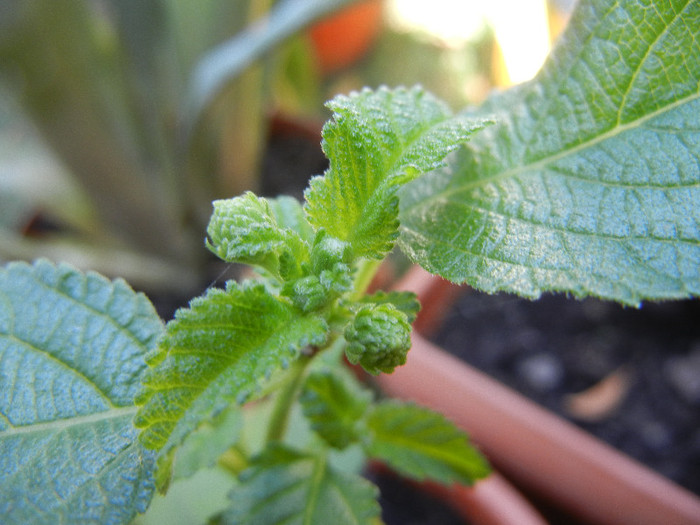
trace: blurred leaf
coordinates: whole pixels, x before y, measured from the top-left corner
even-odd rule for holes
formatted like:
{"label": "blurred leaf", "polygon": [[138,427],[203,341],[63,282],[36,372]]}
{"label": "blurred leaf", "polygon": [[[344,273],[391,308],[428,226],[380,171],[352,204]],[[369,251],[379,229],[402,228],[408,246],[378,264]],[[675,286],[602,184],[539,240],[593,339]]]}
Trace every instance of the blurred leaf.
{"label": "blurred leaf", "polygon": [[95,273],[83,274],[65,265],[55,266],[43,260],[32,265],[13,263],[0,270],[0,375],[3,379],[3,394],[0,398],[0,509],[4,523],[126,523],[138,512],[144,511],[153,494],[153,454],[141,448],[132,420],[136,412],[133,401],[146,367],[144,355],[154,348],[156,339],[162,331],[162,325],[152,306],[142,294],[136,294],[122,281],[110,282]]}
{"label": "blurred leaf", "polygon": [[239,440],[243,425],[243,415],[237,407],[232,407],[202,425],[186,439],[176,454],[174,464],[174,478],[184,478],[192,476],[201,469],[215,466],[218,458]]}
{"label": "blurred leaf", "polygon": [[225,84],[234,78],[261,56],[270,51],[273,47],[324,15],[357,0],[282,0],[276,4],[267,17],[247,28],[233,38],[211,51],[200,61],[193,75],[193,81],[190,92],[195,119],[200,113],[221,90]]}

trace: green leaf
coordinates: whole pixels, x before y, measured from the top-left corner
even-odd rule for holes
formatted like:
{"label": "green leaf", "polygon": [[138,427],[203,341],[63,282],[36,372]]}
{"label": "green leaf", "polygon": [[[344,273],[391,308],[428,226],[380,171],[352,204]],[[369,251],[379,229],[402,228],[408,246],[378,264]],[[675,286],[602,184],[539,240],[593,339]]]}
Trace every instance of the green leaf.
{"label": "green leaf", "polygon": [[168,326],[157,352],[148,360],[151,367],[143,381],[144,389],[137,402],[142,405],[134,423],[142,429],[140,439],[149,448],[162,449],[161,456],[165,456],[202,423],[214,417],[233,402],[242,403],[249,399],[274,372],[288,366],[305,346],[324,343],[326,335],[326,322],[313,314],[303,315],[288,302],[273,295],[262,285],[251,283],[240,284],[230,280],[225,290],[211,288],[206,295],[192,300],[189,308],[179,310]]}
{"label": "green leaf", "polygon": [[273,199],[266,199],[278,225],[283,228],[289,228],[298,234],[302,240],[306,242],[310,247],[313,244],[315,233],[313,229],[306,219],[302,204],[294,197],[282,195]]}
{"label": "green leaf", "polygon": [[[267,200],[248,192],[241,196],[230,199],[213,201],[214,210],[207,229],[208,236],[207,247],[220,258],[229,262],[236,262],[260,266],[273,275],[288,278],[299,277],[301,263],[309,258],[309,248],[296,231],[290,228],[280,227]],[[276,209],[280,210],[279,204]]]}
{"label": "green leaf", "polygon": [[192,432],[178,449],[174,461],[174,478],[186,478],[192,476],[204,468],[214,467],[218,459],[232,446],[238,442],[241,436],[243,427],[243,413],[236,406],[224,411],[211,420],[201,425],[196,431]]}
{"label": "green leaf", "polygon": [[621,2],[614,0],[589,0],[580,2],[563,37],[538,76],[530,83],[491,98],[475,115],[492,114],[499,123],[476,136],[463,151],[451,158],[449,167],[412,183],[402,195],[401,246],[410,257],[428,270],[456,282],[464,282],[488,292],[503,290],[534,298],[548,290],[568,291],[577,296],[594,295],[636,306],[643,299],[681,298],[700,295],[700,44],[696,35],[700,22],[700,3],[692,0]]}
{"label": "green leaf", "polygon": [[361,429],[358,427],[373,397],[370,391],[361,388],[351,376],[342,374],[337,369],[325,368],[311,373],[305,382],[300,399],[304,414],[311,424],[311,428],[316,432],[328,443],[335,448],[342,449],[359,439]]}
{"label": "green leaf", "polygon": [[0,461],[0,513],[3,523],[127,523],[139,512],[144,512],[153,494],[153,454],[140,447],[132,420],[136,412],[134,398],[146,367],[144,355],[155,347],[155,341],[163,329],[161,321],[144,295],[135,293],[121,280],[111,282],[94,273],[83,274],[65,265],[56,266],[46,261],[39,261],[34,264],[12,263],[0,269]]}
{"label": "green leaf", "polygon": [[371,524],[380,511],[376,498],[379,492],[372,484],[358,476],[339,473],[330,468],[324,455],[311,455],[295,451],[280,445],[272,445],[254,462],[254,466],[241,474],[241,485],[231,493],[232,505],[222,521],[227,524],[294,525],[350,525]]}
{"label": "green leaf", "polygon": [[327,105],[334,112],[333,119],[323,127],[323,149],[330,161],[330,167],[323,177],[314,177],[306,194],[306,211],[312,225],[318,229],[323,228],[332,236],[351,244],[355,257],[379,258],[389,251],[398,235],[398,199],[395,192],[399,186],[442,165],[444,157],[476,131],[484,127],[489,122],[483,118],[469,119],[452,116],[448,108],[436,98],[419,88],[390,90],[384,87],[376,91],[365,90],[336,98]]}
{"label": "green leaf", "polygon": [[386,401],[376,406],[367,417],[367,426],[370,432],[366,438],[365,447],[368,455],[383,461],[398,471],[417,480],[432,479],[446,484],[456,482],[471,484],[489,473],[488,465],[482,456],[469,443],[466,435],[441,415],[419,406],[393,401]]}

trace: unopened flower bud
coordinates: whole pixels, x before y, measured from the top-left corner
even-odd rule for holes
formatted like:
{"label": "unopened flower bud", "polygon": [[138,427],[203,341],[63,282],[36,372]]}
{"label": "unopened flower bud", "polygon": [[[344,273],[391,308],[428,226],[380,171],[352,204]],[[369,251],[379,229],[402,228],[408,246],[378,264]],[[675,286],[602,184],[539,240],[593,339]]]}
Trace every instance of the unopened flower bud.
{"label": "unopened flower bud", "polygon": [[353,364],[359,363],[366,371],[373,374],[383,373],[391,373],[395,367],[404,364],[406,360],[406,355],[411,345],[410,335],[411,327],[405,314],[389,303],[383,304],[366,306],[359,310],[354,319],[345,330],[345,338],[347,342],[346,353],[348,360]]}

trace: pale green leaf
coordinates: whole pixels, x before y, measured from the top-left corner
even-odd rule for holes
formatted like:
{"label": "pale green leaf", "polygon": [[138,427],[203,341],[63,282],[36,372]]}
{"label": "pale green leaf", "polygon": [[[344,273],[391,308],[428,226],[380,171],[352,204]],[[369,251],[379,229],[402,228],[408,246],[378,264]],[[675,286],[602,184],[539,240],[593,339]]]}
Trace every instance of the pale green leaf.
{"label": "pale green leaf", "polygon": [[254,463],[253,467],[241,474],[241,485],[232,492],[232,506],[222,519],[224,524],[291,525],[370,525],[380,512],[376,499],[378,491],[372,484],[358,476],[337,472],[330,468],[324,455],[310,455],[279,446],[271,446]]}
{"label": "pale green leaf", "polygon": [[273,199],[267,199],[269,205],[278,225],[283,228],[288,228],[296,232],[310,247],[314,242],[315,232],[307,220],[302,205],[296,198],[282,195]]}
{"label": "pale green leaf", "polygon": [[178,449],[174,459],[174,470],[173,474],[175,478],[186,478],[192,476],[201,469],[214,467],[218,459],[232,446],[238,442],[241,436],[244,422],[242,411],[237,407],[233,407],[219,414],[210,421],[204,423],[195,431],[189,435]]}
{"label": "pale green leaf", "polygon": [[489,473],[489,467],[485,460],[469,443],[466,435],[442,415],[419,406],[393,401],[386,401],[374,407],[367,418],[368,434],[365,441],[366,452],[371,457],[382,460],[401,473],[418,480],[430,479],[444,483],[457,482],[471,484]]}
{"label": "pale green leaf", "polygon": [[311,373],[306,380],[300,399],[304,414],[310,422],[312,429],[316,432],[328,443],[335,448],[342,449],[359,439],[360,427],[358,427],[373,397],[370,391],[361,388],[351,376],[342,374],[336,369],[326,368]]}
{"label": "pale green leaf", "polygon": [[390,90],[384,87],[374,91],[366,89],[347,96],[339,96],[327,104],[333,112],[333,119],[324,126],[322,143],[324,151],[330,161],[330,167],[323,177],[314,177],[306,194],[306,211],[310,222],[318,229],[323,228],[332,236],[351,244],[355,257],[379,258],[390,250],[398,234],[398,199],[395,194],[398,187],[426,172],[441,166],[446,155],[489,122],[484,118],[470,119],[452,116],[445,104],[419,88]]}
{"label": "pale green leaf", "polygon": [[152,366],[143,381],[144,389],[137,402],[142,404],[135,422],[142,430],[140,439],[148,448],[162,449],[163,456],[180,444],[185,437],[202,423],[212,418],[233,402],[242,403],[256,393],[272,373],[288,366],[305,346],[324,343],[327,326],[323,319],[312,314],[304,316],[288,302],[273,295],[262,285],[251,283],[240,284],[230,280],[226,290],[212,289],[204,296],[194,299],[189,308],[179,310],[169,325],[156,353],[148,363]]}
{"label": "pale green leaf", "polygon": [[694,0],[652,1],[584,0],[579,4],[564,35],[538,76],[530,83],[491,98],[475,115],[492,114],[498,123],[478,135],[459,153],[451,158],[449,167],[412,182],[402,195],[401,246],[413,259],[430,271],[490,292],[503,290],[534,298],[548,290],[568,291],[577,296],[594,295],[634,305],[645,299],[680,298],[700,295],[700,69],[700,3]]}
{"label": "pale green leaf", "polygon": [[56,266],[46,261],[39,261],[32,265],[13,262],[0,270],[0,514],[2,522],[19,524],[126,523],[146,508],[153,494],[153,454],[141,448],[132,420],[135,413],[134,398],[146,367],[145,354],[154,348],[163,326],[152,306],[142,294],[136,294],[121,280],[112,282],[94,273],[83,274],[65,265]]}
{"label": "pale green leaf", "polygon": [[[220,258],[229,262],[236,262],[260,266],[273,275],[291,278],[299,276],[301,263],[309,258],[309,247],[295,230],[278,224],[276,216],[267,200],[248,192],[241,196],[230,199],[213,201],[214,210],[207,229],[208,236],[207,247]],[[283,207],[278,204],[275,209],[281,213],[292,207],[287,203]],[[294,217],[281,216],[292,221]],[[293,224],[301,228],[302,224]]]}

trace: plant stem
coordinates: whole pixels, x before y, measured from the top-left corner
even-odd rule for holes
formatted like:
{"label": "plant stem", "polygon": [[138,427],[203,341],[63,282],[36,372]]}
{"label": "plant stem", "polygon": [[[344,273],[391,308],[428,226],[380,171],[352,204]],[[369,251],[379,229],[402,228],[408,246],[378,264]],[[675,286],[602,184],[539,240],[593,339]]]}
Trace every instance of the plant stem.
{"label": "plant stem", "polygon": [[350,298],[354,301],[360,300],[364,295],[371,283],[378,269],[382,262],[381,260],[365,259],[359,263],[354,283],[354,290]]}
{"label": "plant stem", "polygon": [[283,388],[278,392],[276,401],[271,415],[266,438],[266,442],[279,441],[283,437],[287,427],[291,409],[296,398],[298,389],[301,385],[307,365],[311,362],[312,357],[307,355],[302,355],[297,361],[293,363],[289,371],[287,381]]}

